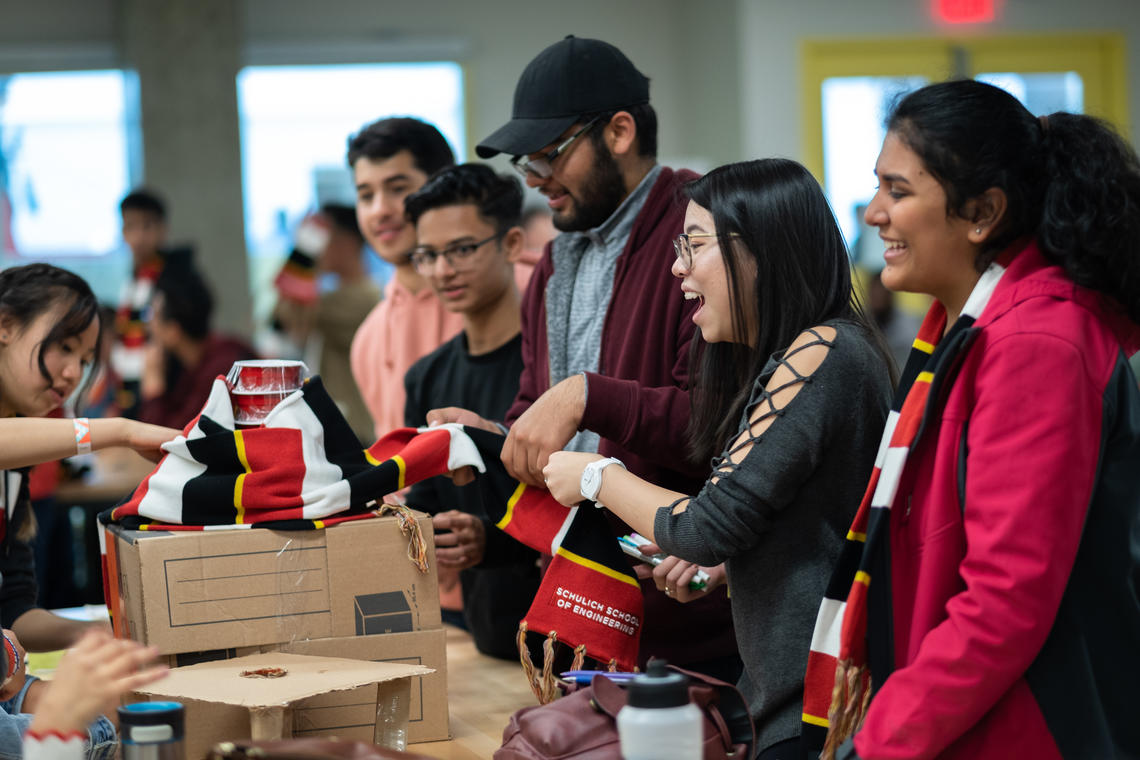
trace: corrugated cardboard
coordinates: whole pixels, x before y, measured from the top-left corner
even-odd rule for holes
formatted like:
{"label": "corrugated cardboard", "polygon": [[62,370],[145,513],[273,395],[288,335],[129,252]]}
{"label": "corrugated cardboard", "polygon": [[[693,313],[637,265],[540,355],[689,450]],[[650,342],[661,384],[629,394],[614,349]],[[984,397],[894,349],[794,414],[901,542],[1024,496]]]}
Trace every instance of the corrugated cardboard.
{"label": "corrugated cardboard", "polygon": [[[447,695],[446,652],[446,630],[437,629],[430,631],[296,641],[264,645],[259,648],[232,649],[170,655],[165,658],[166,663],[173,668],[192,663],[240,657],[253,651],[266,652],[278,651],[299,654],[424,666],[434,670],[430,674],[412,677],[408,705],[408,743],[444,740],[450,738]],[[309,732],[336,726],[340,738],[371,741],[367,710],[371,705],[371,695],[346,692],[321,698],[321,702],[305,703],[310,709],[303,719],[312,723],[302,728],[299,716],[294,731],[297,736],[318,735]]]}
{"label": "corrugated cardboard", "polygon": [[[396,518],[386,517],[356,521],[314,531],[275,531],[262,529],[165,533],[126,531],[114,525],[106,529],[107,589],[116,635],[155,645],[164,655],[239,648],[297,640],[437,629],[441,626],[436,572],[421,573],[407,557],[408,539],[400,533]],[[433,548],[430,518],[416,513],[431,557]]]}
{"label": "corrugated cardboard", "polygon": [[[252,738],[287,738],[291,735],[332,737],[381,742],[388,732],[407,731],[412,677],[430,674],[429,668],[412,664],[375,662],[274,652],[172,669],[168,677],[137,692],[143,700],[176,700],[186,707],[185,757],[203,757],[215,742]],[[240,677],[242,670],[281,666],[289,672],[285,677],[270,679]]]}
{"label": "corrugated cardboard", "polygon": [[341,657],[351,659],[425,666],[435,671],[430,674],[412,677],[408,724],[408,743],[414,743],[450,739],[447,694],[446,651],[446,630],[439,629],[431,631],[297,641],[279,645],[281,651],[300,654]]}

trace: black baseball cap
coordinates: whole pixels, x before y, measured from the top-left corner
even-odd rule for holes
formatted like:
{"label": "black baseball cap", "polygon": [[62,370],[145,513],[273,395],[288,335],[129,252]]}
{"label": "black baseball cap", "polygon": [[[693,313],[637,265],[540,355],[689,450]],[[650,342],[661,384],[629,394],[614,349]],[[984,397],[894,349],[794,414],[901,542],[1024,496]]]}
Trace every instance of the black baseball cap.
{"label": "black baseball cap", "polygon": [[475,151],[480,158],[489,158],[501,152],[515,156],[533,153],[552,142],[583,115],[626,108],[649,103],[649,81],[618,48],[606,42],[569,36],[546,48],[527,65],[516,86],[511,120],[477,145]]}

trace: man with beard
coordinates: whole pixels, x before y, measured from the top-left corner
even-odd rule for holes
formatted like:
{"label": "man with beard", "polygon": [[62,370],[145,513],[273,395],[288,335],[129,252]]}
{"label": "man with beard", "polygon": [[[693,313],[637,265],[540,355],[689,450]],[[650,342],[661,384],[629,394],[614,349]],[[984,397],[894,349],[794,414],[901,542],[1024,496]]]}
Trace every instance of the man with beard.
{"label": "man with beard", "polygon": [[[635,474],[678,491],[695,492],[708,472],[707,464],[690,462],[685,432],[690,408],[686,385],[694,303],[685,301],[670,270],[675,258],[672,242],[681,231],[685,209],[678,190],[697,175],[660,166],[656,162],[656,115],[649,103],[649,81],[619,49],[605,42],[570,36],[542,51],[525,69],[516,87],[512,119],[475,148],[482,159],[506,152],[529,186],[546,195],[559,236],[548,245],[533,274],[522,306],[523,362],[519,393],[505,418],[511,426],[501,456],[511,475],[533,486],[543,487],[542,470],[552,452],[564,449],[593,452],[620,459]],[[652,655],[735,682],[740,667],[727,599],[718,592],[683,606],[663,595],[642,571],[645,616],[640,657],[642,666]],[[452,524],[456,556],[481,556],[487,525],[474,520],[463,526]],[[427,419],[493,426],[467,410],[437,409]],[[629,528],[615,521],[615,534],[629,533]]]}

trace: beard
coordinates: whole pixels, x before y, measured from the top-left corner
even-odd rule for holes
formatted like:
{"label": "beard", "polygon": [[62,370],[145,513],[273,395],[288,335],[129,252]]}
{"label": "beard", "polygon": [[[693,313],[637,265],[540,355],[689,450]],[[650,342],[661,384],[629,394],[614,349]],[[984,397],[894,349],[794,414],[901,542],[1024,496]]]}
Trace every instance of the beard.
{"label": "beard", "polygon": [[611,216],[625,198],[626,192],[623,179],[616,160],[604,144],[594,143],[594,160],[589,176],[584,183],[579,195],[569,210],[554,213],[552,222],[555,228],[563,232],[576,232],[588,230],[599,226]]}

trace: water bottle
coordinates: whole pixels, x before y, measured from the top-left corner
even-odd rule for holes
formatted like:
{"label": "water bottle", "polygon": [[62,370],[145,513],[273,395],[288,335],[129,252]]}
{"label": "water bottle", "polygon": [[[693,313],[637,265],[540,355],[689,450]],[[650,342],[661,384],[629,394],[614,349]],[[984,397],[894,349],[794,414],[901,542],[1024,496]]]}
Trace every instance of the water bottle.
{"label": "water bottle", "polygon": [[184,707],[178,702],[142,702],[119,707],[118,712],[123,753],[123,760],[185,760],[183,747],[184,729]]}
{"label": "water bottle", "polygon": [[623,760],[702,760],[703,717],[699,708],[689,702],[686,676],[667,669],[665,660],[653,658],[648,665],[647,672],[634,678],[628,685],[628,704],[618,712],[617,723]]}

